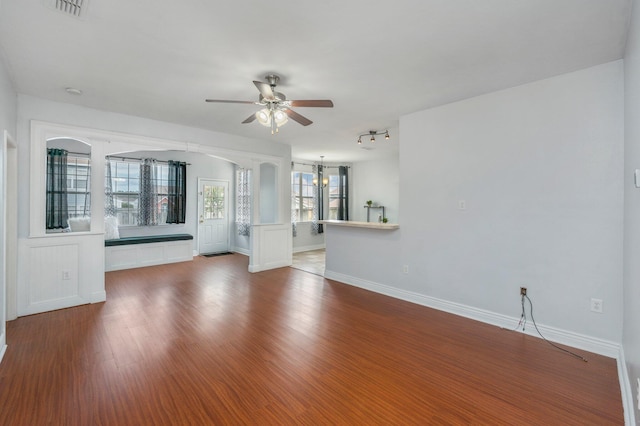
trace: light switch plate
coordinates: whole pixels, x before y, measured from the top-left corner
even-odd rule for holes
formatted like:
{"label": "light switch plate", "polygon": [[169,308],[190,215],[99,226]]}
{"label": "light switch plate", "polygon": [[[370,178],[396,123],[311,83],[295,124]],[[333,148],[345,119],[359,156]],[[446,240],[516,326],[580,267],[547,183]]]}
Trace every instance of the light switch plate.
{"label": "light switch plate", "polygon": [[636,169],[634,173],[634,180],[635,186],[636,188],[640,188],[640,169]]}

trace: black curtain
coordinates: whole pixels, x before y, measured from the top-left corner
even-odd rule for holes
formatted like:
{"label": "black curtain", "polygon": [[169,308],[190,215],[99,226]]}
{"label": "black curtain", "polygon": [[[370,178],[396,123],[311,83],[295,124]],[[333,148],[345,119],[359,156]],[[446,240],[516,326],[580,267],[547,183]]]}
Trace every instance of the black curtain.
{"label": "black curtain", "polygon": [[168,210],[166,223],[177,224],[181,224],[185,223],[186,213],[186,194],[187,172],[186,174],[187,164],[184,162],[172,161],[168,161]]}
{"label": "black curtain", "polygon": [[337,215],[337,220],[349,220],[349,195],[348,172],[348,166],[339,166],[339,203]]}
{"label": "black curtain", "polygon": [[67,158],[68,152],[63,149],[57,149],[53,148],[47,150],[47,166],[46,189],[46,229],[64,229],[68,227],[67,179]]}

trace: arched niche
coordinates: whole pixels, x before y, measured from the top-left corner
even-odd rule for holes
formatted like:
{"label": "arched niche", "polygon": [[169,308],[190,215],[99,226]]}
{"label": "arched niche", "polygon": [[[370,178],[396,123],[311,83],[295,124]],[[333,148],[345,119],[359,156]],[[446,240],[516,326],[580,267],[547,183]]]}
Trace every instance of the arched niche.
{"label": "arched niche", "polygon": [[259,208],[260,214],[260,224],[273,224],[278,222],[279,201],[278,186],[278,170],[277,166],[271,163],[262,163],[260,166],[260,204]]}

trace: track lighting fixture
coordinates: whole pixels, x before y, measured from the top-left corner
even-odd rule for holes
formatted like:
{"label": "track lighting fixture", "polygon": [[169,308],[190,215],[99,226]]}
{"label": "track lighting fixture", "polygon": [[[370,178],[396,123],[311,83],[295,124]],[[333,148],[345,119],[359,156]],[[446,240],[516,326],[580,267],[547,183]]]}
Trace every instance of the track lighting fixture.
{"label": "track lighting fixture", "polygon": [[375,136],[380,135],[384,135],[385,139],[387,140],[390,138],[388,130],[384,129],[386,130],[382,131],[371,130],[367,133],[362,134],[358,136],[358,138],[357,142],[360,146],[362,143],[362,136],[370,136],[370,142],[374,143],[376,139],[375,140]]}

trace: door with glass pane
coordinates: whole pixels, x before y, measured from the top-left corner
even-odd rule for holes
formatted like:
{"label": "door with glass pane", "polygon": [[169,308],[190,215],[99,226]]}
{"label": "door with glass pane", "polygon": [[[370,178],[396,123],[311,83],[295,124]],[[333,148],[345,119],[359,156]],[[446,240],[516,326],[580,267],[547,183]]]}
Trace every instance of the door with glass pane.
{"label": "door with glass pane", "polygon": [[229,183],[225,181],[206,179],[199,179],[198,224],[198,244],[199,254],[204,254],[225,252],[229,250]]}

